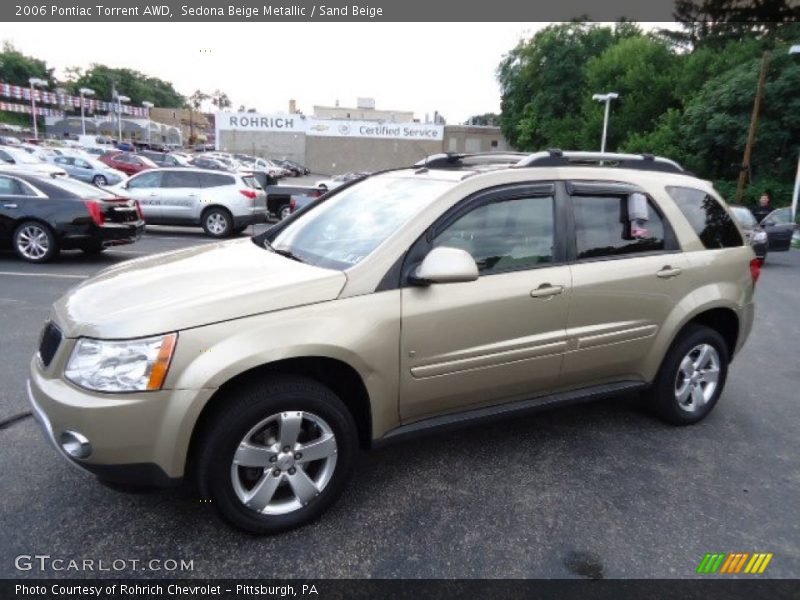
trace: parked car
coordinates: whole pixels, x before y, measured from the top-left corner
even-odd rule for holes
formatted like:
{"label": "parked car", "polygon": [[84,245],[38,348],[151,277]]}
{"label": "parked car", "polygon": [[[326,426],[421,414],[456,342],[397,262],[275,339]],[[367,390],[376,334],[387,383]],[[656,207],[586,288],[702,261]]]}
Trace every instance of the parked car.
{"label": "parked car", "polygon": [[151,169],[159,167],[155,163],[146,157],[126,152],[115,152],[107,153],[99,157],[100,161],[113,168],[123,172],[127,175],[132,175],[148,169]]}
{"label": "parked car", "polygon": [[138,156],[143,156],[151,160],[159,167],[180,167],[189,166],[189,161],[177,155],[170,153],[151,151],[153,150],[144,150],[139,152]]}
{"label": "parked car", "polygon": [[232,171],[229,167],[219,159],[208,157],[198,156],[187,162],[189,166],[201,169],[224,171]]}
{"label": "parked car", "polygon": [[121,171],[112,168],[100,161],[92,158],[76,156],[62,155],[53,158],[53,163],[66,171],[68,175],[76,179],[99,186],[115,185],[127,179],[126,174]]}
{"label": "parked car", "polygon": [[0,136],[0,145],[9,146],[18,146],[22,145],[22,141],[18,138],[14,136]]}
{"label": "parked car", "polygon": [[348,182],[368,176],[369,172],[349,172],[324,180],[318,181],[314,186],[324,190],[332,190]]}
{"label": "parked car", "polygon": [[760,224],[767,234],[769,251],[790,251],[793,235],[800,227],[792,221],[791,208],[781,208],[775,210],[770,213],[762,220]]}
{"label": "parked car", "polygon": [[56,179],[20,173],[0,172],[0,245],[13,248],[19,257],[28,262],[41,263],[54,259],[61,250],[80,249],[87,253],[93,254],[101,252],[109,246],[134,243],[141,235],[145,226],[141,213],[133,200],[122,198],[103,190],[71,179],[61,178]]}
{"label": "parked car", "polygon": [[284,160],[277,161],[280,165],[291,170],[298,176],[305,175],[310,173],[310,169],[296,162],[291,160],[283,159]]}
{"label": "parked car", "polygon": [[706,418],[720,399],[730,363],[749,337],[759,262],[713,186],[688,174],[672,161],[650,156],[557,152],[536,154],[485,170],[470,160],[431,157],[425,167],[382,173],[352,183],[254,238],[207,245],[120,264],[75,287],[55,304],[36,359],[31,362],[28,392],[33,412],[51,441],[69,461],[108,480],[167,485],[189,474],[198,481],[200,493],[230,524],[253,533],[272,533],[298,526],[324,513],[342,492],[359,450],[449,426],[637,391],[665,422],[686,426]]}
{"label": "parked car", "polygon": [[145,218],[149,224],[189,226],[202,226],[208,236],[223,238],[241,232],[249,225],[266,221],[266,193],[251,175],[189,168],[166,168],[147,171],[131,177],[128,181],[113,188],[118,194],[130,196],[139,202]]}
{"label": "parked car", "polygon": [[756,255],[763,265],[766,260],[768,249],[768,239],[766,231],[759,225],[750,209],[744,206],[732,205],[731,211],[738,223],[742,228]]}
{"label": "parked car", "polygon": [[11,171],[29,173],[52,177],[67,176],[66,171],[62,168],[43,161],[22,149],[17,147],[5,146],[0,149],[0,171]]}

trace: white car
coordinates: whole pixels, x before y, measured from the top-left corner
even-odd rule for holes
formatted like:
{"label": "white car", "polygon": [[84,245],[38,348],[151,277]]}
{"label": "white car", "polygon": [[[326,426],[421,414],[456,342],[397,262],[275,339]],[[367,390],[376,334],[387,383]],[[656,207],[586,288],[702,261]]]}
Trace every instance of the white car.
{"label": "white car", "polygon": [[139,202],[146,222],[155,225],[202,226],[208,236],[223,238],[244,231],[250,224],[266,222],[267,214],[267,200],[266,193],[252,176],[240,173],[191,168],[158,168],[139,172],[123,183],[106,188],[122,196],[134,198]]}
{"label": "white car", "polygon": [[5,170],[11,170],[46,176],[55,177],[60,176],[67,177],[67,172],[62,168],[45,162],[21,148],[13,148],[8,146],[0,147],[0,169]]}
{"label": "white car", "polygon": [[369,172],[348,172],[325,180],[321,180],[315,183],[315,187],[325,190],[332,190],[350,181],[369,175]]}

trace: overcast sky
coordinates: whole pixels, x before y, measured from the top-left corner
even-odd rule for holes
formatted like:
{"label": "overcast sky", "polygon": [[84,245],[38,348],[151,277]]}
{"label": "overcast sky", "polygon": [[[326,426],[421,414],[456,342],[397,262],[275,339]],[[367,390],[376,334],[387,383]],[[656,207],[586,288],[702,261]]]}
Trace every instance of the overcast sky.
{"label": "overcast sky", "polygon": [[209,93],[218,88],[228,94],[235,108],[242,104],[262,112],[286,112],[290,97],[297,100],[299,110],[312,115],[314,104],[354,106],[357,97],[373,97],[379,109],[412,110],[420,120],[437,110],[451,123],[458,123],[477,113],[499,112],[499,89],[494,72],[503,55],[513,48],[521,37],[527,37],[547,23],[218,23],[132,23],[120,24],[36,23],[4,28],[1,38],[12,42],[21,52],[43,59],[63,78],[65,67],[78,66],[85,68],[95,61],[113,67],[128,67],[171,82],[179,93],[189,95],[197,88]]}

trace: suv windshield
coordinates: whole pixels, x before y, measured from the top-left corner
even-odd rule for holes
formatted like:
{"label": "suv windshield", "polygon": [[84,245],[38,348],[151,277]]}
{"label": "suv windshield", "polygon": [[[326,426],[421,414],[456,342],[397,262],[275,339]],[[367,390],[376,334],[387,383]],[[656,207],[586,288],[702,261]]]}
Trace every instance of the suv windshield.
{"label": "suv windshield", "polygon": [[276,251],[290,254],[304,262],[327,268],[346,269],[361,261],[420,210],[444,192],[453,187],[454,182],[448,181],[382,176],[365,180],[341,191],[295,221],[289,224],[272,238],[267,238]]}

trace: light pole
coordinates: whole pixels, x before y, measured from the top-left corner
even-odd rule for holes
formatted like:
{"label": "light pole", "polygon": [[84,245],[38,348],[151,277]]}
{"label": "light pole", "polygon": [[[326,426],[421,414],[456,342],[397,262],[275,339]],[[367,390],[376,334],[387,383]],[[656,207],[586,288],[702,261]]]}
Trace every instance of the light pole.
{"label": "light pole", "polygon": [[91,96],[95,94],[95,91],[89,88],[83,87],[79,89],[80,96],[81,110],[81,115],[82,135],[86,135],[85,119],[85,115],[84,96]]}
{"label": "light pole", "polygon": [[32,112],[32,118],[34,138],[38,140],[38,131],[36,117],[36,107],[34,87],[36,86],[40,87],[44,87],[47,85],[47,81],[39,78],[31,77],[29,79],[31,100]]}
{"label": "light pole", "polygon": [[150,113],[150,109],[154,107],[154,103],[147,101],[143,101],[142,106],[146,108],[147,114],[147,136],[146,141],[149,145],[151,141],[151,130]]}
{"label": "light pole", "polygon": [[117,101],[118,123],[118,144],[122,142],[122,134],[121,115],[122,113],[121,108],[122,102],[126,102],[131,101],[129,97],[117,94]]}
{"label": "light pole", "polygon": [[[800,196],[800,157],[799,155],[794,187],[793,190],[792,202],[791,207],[792,223],[795,223],[797,215],[798,196]],[[790,55],[800,56],[800,45],[792,45],[789,51]]]}
{"label": "light pole", "polygon": [[610,105],[611,101],[618,98],[619,94],[615,92],[611,92],[603,94],[595,94],[592,96],[593,100],[605,103],[605,108],[601,148],[601,152],[605,152],[608,127],[610,112]]}

